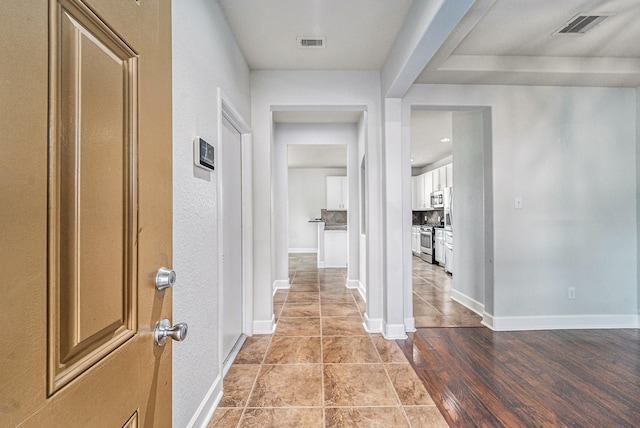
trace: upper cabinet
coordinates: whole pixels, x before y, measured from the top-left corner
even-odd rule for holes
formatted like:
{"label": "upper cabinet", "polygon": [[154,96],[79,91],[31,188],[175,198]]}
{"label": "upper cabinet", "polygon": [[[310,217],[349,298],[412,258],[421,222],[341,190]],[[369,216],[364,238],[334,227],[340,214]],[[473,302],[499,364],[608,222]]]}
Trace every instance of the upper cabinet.
{"label": "upper cabinet", "polygon": [[443,190],[446,187],[452,186],[452,164],[449,164],[431,171],[433,178],[433,191]]}
{"label": "upper cabinet", "polygon": [[431,203],[431,193],[452,186],[452,163],[442,167],[417,176],[412,176],[412,210],[416,211],[425,210],[429,210],[432,208]]}
{"label": "upper cabinet", "polygon": [[348,180],[346,176],[326,176],[326,209],[331,210],[347,210],[349,197],[348,192]]}
{"label": "upper cabinet", "polygon": [[431,202],[430,195],[432,191],[432,179],[431,172],[412,177],[412,210],[427,210],[431,208]]}

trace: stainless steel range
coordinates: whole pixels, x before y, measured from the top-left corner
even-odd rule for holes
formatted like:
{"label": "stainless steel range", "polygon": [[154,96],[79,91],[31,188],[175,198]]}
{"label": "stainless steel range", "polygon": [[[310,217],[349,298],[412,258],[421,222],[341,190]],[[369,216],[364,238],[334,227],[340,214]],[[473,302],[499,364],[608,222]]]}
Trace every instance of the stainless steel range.
{"label": "stainless steel range", "polygon": [[425,226],[420,227],[420,248],[421,252],[420,256],[422,260],[432,264],[434,263],[434,230],[433,226]]}

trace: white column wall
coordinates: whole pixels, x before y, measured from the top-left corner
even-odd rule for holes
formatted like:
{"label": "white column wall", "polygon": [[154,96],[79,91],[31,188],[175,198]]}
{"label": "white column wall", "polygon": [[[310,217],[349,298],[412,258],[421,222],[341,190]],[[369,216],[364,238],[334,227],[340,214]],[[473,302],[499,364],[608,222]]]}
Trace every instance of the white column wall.
{"label": "white column wall", "polygon": [[474,111],[453,112],[453,201],[453,261],[453,297],[481,313],[484,311],[485,283],[484,213],[484,167],[483,114],[481,110]]}
{"label": "white column wall", "polygon": [[386,258],[385,263],[386,286],[384,292],[384,326],[383,335],[389,339],[400,339],[406,337],[405,317],[410,330],[414,330],[412,290],[411,259],[406,257],[404,249],[410,246],[410,241],[405,239],[403,232],[403,222],[410,221],[411,212],[404,209],[403,199],[411,198],[411,189],[403,186],[403,182],[410,179],[410,167],[405,169],[402,161],[408,154],[402,150],[402,103],[400,98],[386,98],[384,102],[384,130],[385,200],[385,216],[384,220],[385,228],[385,240],[384,244]]}
{"label": "white column wall", "polygon": [[[403,125],[408,126],[410,105],[450,106],[487,106],[491,108],[492,120],[494,244],[494,297],[493,328],[508,329],[637,326],[638,310],[636,180],[636,93],[634,89],[615,88],[425,85],[415,85],[403,100]],[[514,209],[515,196],[523,197],[523,209]],[[576,298],[569,301],[567,293],[569,286],[576,288]]]}
{"label": "white column wall", "polygon": [[173,290],[173,323],[186,322],[189,326],[189,337],[183,342],[173,344],[173,426],[182,427],[198,424],[204,425],[221,391],[222,368],[218,360],[220,338],[217,307],[219,303],[217,213],[218,208],[217,173],[203,171],[195,167],[193,161],[193,138],[199,135],[217,147],[217,87],[220,87],[246,120],[250,120],[250,90],[249,69],[217,2],[202,0],[184,0],[172,3],[173,154],[173,267],[177,274],[177,282]]}
{"label": "white column wall", "polygon": [[[275,237],[271,232],[272,218],[271,196],[273,181],[272,171],[273,135],[272,109],[307,109],[311,108],[332,109],[343,107],[352,110],[358,108],[367,111],[367,168],[368,190],[367,207],[369,214],[368,275],[368,318],[374,319],[372,326],[381,319],[382,267],[382,252],[381,195],[382,191],[381,156],[379,140],[380,130],[380,90],[379,73],[375,71],[252,71],[251,78],[254,177],[254,327],[266,326],[272,319],[271,290],[275,269],[274,245]],[[262,331],[256,327],[255,332]]]}

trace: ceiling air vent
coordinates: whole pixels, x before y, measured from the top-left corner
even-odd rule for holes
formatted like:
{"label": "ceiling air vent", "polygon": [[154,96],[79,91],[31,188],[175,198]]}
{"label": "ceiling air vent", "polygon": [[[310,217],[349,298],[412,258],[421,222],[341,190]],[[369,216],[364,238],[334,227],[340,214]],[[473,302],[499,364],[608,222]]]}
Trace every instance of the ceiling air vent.
{"label": "ceiling air vent", "polygon": [[609,17],[613,15],[612,13],[581,13],[574,17],[562,27],[555,32],[556,35],[566,35],[583,34],[592,29]]}
{"label": "ceiling air vent", "polygon": [[325,48],[326,42],[326,37],[296,37],[298,48]]}

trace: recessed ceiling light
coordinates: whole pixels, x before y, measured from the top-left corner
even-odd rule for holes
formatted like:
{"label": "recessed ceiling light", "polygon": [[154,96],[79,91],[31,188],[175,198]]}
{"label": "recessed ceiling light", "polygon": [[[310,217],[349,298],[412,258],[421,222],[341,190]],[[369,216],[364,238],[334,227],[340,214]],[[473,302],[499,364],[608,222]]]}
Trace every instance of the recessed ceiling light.
{"label": "recessed ceiling light", "polygon": [[440,141],[442,143],[447,143],[451,142],[451,139],[447,137],[443,137],[445,138],[441,138]]}
{"label": "recessed ceiling light", "polygon": [[412,164],[414,161],[414,159],[412,158],[410,160]]}

